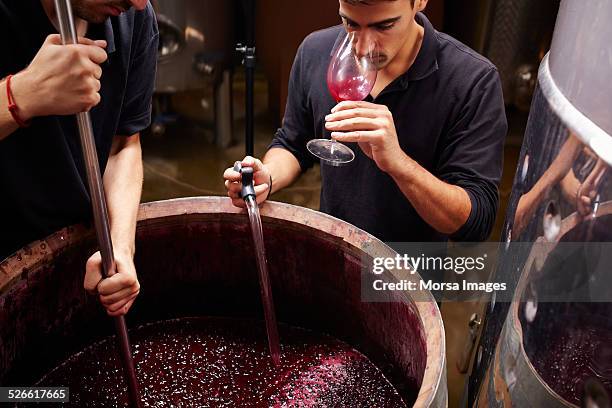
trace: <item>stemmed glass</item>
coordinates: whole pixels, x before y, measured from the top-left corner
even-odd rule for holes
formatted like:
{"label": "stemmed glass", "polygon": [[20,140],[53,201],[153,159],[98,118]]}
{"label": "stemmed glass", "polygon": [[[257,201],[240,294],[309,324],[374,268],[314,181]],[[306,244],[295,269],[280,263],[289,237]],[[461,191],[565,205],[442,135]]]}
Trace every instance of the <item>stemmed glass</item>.
{"label": "stemmed glass", "polygon": [[[377,73],[378,48],[375,42],[362,43],[367,40],[360,37],[358,32],[348,32],[342,40],[338,42],[333,51],[327,74],[327,83],[329,91],[337,103],[344,101],[359,101],[365,99],[371,92],[376,81]],[[307,147],[310,152],[324,162],[333,166],[340,166],[351,162],[355,156],[353,151],[348,147],[332,139],[313,139],[307,143]]]}

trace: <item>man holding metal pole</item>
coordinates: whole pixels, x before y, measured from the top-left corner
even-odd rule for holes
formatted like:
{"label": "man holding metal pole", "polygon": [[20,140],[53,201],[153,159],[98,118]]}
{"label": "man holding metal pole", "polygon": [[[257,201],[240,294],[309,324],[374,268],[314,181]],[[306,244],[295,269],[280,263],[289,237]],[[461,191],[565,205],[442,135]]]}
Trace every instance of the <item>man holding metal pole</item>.
{"label": "man holding metal pole", "polygon": [[147,0],[72,0],[79,40],[79,45],[62,45],[54,0],[0,0],[0,50],[3,56],[0,64],[0,110],[0,260],[27,243],[43,238],[64,226],[91,220],[91,203],[74,114],[89,110],[106,194],[117,273],[102,280],[102,263],[100,253],[93,254],[87,263],[84,286],[88,291],[98,294],[109,315],[118,316],[127,312],[138,294],[139,286],[133,261],[135,227],[143,175],[139,133],[149,125],[157,55],[158,31],[153,10]]}

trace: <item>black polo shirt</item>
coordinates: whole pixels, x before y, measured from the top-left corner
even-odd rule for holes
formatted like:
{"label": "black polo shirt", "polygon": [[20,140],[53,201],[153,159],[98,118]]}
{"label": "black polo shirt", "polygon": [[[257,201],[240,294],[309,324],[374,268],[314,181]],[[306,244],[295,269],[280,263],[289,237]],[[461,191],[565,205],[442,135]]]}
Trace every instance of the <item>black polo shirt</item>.
{"label": "black polo shirt", "polygon": [[[409,156],[441,180],[465,188],[471,200],[472,208],[469,218],[463,227],[449,238],[455,240],[472,241],[486,240],[494,224],[499,199],[498,188],[502,172],[503,146],[507,128],[501,85],[497,70],[489,61],[455,39],[436,31],[424,15],[419,13],[416,20],[424,27],[424,37],[421,48],[413,65],[379,94],[377,98],[365,100],[387,106],[392,112],[400,146]],[[321,211],[347,221],[388,242],[439,241],[449,239],[436,231],[421,218],[390,176],[380,170],[355,143],[347,143],[357,155],[350,165],[342,167],[322,166]],[[297,158],[303,171],[311,167],[316,159],[306,150],[306,143],[313,138],[330,137],[324,126],[324,118],[336,104],[326,86],[326,73],[333,45],[343,33],[343,26],[337,26],[310,34],[299,47],[290,76],[288,99],[282,128],[278,130],[270,147],[284,147]]]}
{"label": "black polo shirt", "polygon": [[[65,226],[88,220],[91,216],[91,208],[75,115],[62,117],[39,117],[34,119],[30,127],[18,130],[0,142],[0,260],[25,244],[44,237]],[[89,26],[87,38],[107,40],[109,58],[102,66],[101,103],[92,110],[91,114],[101,171],[105,169],[113,137],[117,135],[132,135],[146,128],[150,122],[157,53],[158,33],[156,19],[150,3],[144,11],[131,10],[116,17],[111,17],[102,24]],[[49,20],[39,0],[0,0],[0,78],[24,69],[31,61],[48,35],[57,32]]]}

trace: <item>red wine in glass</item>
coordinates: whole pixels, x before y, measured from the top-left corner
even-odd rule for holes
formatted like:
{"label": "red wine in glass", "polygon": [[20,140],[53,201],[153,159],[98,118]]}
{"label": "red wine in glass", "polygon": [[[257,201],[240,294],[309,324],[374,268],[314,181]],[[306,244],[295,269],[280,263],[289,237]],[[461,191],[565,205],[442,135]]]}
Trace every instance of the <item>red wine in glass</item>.
{"label": "red wine in glass", "polygon": [[336,102],[347,101],[357,101],[365,99],[370,93],[373,87],[376,77],[376,72],[365,75],[358,73],[354,75],[343,77],[336,73],[335,73],[330,69],[327,80],[328,88]]}
{"label": "red wine in glass", "polygon": [[[330,92],[336,102],[347,101],[357,101],[365,99],[370,93],[376,81],[377,72],[378,50],[376,44],[360,37],[357,32],[349,32],[334,48],[327,73],[327,84]],[[311,153],[326,163],[335,166],[347,164],[354,159],[354,152],[345,145],[330,139],[315,139],[308,142],[307,147]]]}

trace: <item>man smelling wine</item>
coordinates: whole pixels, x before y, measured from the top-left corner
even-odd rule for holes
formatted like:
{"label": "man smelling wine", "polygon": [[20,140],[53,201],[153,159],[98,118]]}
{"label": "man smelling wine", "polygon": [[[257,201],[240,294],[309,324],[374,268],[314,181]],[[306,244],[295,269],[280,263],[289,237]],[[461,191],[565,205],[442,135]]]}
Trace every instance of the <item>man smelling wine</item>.
{"label": "man smelling wine", "polygon": [[[423,13],[428,0],[339,0],[339,10],[343,25],[311,33],[299,47],[290,76],[288,100],[282,128],[278,130],[263,161],[248,157],[243,160],[243,166],[254,166],[257,200],[261,203],[275,192],[289,185],[314,164],[315,158],[308,153],[306,145],[310,139],[325,137],[324,129],[331,133],[332,138],[349,146],[355,153],[354,161],[343,167],[322,166],[321,211],[345,220],[386,241],[441,241],[449,239],[468,241],[486,240],[494,224],[499,200],[498,187],[502,170],[503,143],[507,128],[500,80],[496,68],[486,59],[451,37],[435,30]],[[377,43],[379,50],[377,79],[370,94],[364,101],[344,101],[336,104],[326,86],[326,74],[334,44],[348,32],[354,32]],[[238,207],[244,204],[238,197],[240,176],[229,168],[224,175],[229,196]]]}

